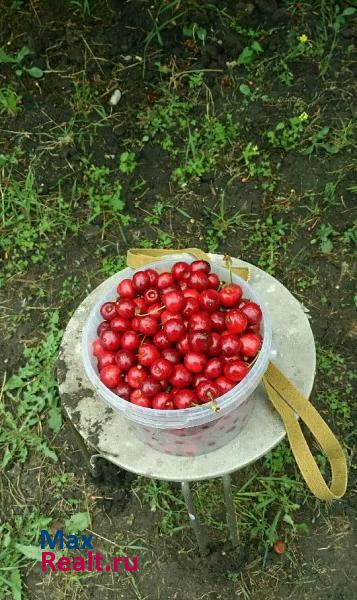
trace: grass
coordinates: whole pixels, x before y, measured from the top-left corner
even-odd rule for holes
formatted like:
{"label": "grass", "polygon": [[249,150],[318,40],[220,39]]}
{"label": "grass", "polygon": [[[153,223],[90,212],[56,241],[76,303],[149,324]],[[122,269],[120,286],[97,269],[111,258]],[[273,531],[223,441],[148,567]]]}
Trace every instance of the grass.
{"label": "grass", "polygon": [[[91,481],[82,470],[80,454],[61,418],[54,367],[63,330],[74,308],[99,282],[123,269],[128,247],[201,247],[205,250],[240,256],[279,278],[303,303],[316,337],[318,366],[314,401],[351,456],[354,431],[352,335],[355,330],[352,311],[356,305],[352,275],[357,228],[353,218],[355,126],[351,109],[353,94],[351,42],[349,35],[355,13],[352,3],[282,2],[290,20],[273,22],[268,13],[249,16],[249,4],[223,9],[218,5],[173,1],[142,4],[139,26],[130,3],[122,4],[120,21],[112,6],[86,0],[66,1],[66,11],[51,19],[51,42],[42,36],[48,17],[41,3],[10,2],[0,16],[0,30],[5,22],[13,24],[14,38],[0,53],[2,76],[0,91],[1,136],[0,175],[1,324],[6,374],[1,386],[0,419],[1,520],[0,529],[0,597],[22,600],[41,596],[90,600],[96,595],[141,600],[153,597],[175,598],[177,584],[170,565],[179,562],[182,598],[236,595],[251,599],[284,596],[298,579],[308,596],[316,593],[316,568],[323,568],[324,583],[335,593],[322,553],[317,566],[300,554],[307,531],[312,553],[330,544],[326,530],[335,532],[343,561],[347,542],[335,523],[345,504],[326,507],[310,496],[297,470],[286,442],[233,478],[233,488],[242,546],[251,548],[244,567],[228,565],[223,577],[203,578],[183,500],[177,485],[140,478],[133,481],[114,470],[102,481]],[[33,566],[38,558],[38,534],[40,527],[69,525],[95,531],[98,548],[141,556],[141,576],[116,580],[85,575],[37,578]],[[217,548],[223,548],[227,538],[221,482],[211,481],[194,485],[195,502]],[[286,557],[274,557],[271,547],[277,538],[287,541]],[[29,33],[45,43],[36,54],[23,44]],[[108,103],[114,88],[123,93],[115,108]],[[327,523],[321,539],[314,534],[322,517]],[[317,460],[328,477],[324,456],[317,451]],[[344,571],[337,560],[336,573]]]}

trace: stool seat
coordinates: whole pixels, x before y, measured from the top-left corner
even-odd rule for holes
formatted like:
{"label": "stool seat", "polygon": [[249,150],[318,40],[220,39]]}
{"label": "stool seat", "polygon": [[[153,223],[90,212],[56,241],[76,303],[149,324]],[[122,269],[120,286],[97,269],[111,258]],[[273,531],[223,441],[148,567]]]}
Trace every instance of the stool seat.
{"label": "stool seat", "polygon": [[[270,403],[262,385],[255,391],[255,407],[245,426],[235,439],[216,451],[194,457],[173,456],[157,451],[140,442],[130,427],[130,422],[107,406],[98,396],[86,376],[81,357],[81,341],[83,327],[91,310],[108,288],[112,287],[118,279],[115,275],[95,289],[80,305],[69,322],[62,341],[58,369],[62,405],[69,419],[84,441],[95,449],[97,453],[121,468],[147,477],[180,482],[196,481],[224,476],[242,468],[263,456],[284,438],[285,432],[282,422]],[[286,376],[308,397],[312,389],[315,373],[315,348],[313,336],[304,308],[297,300],[278,280],[255,266],[241,260],[233,259],[233,266],[248,266],[251,274],[250,282],[260,297],[267,305],[271,316],[273,336],[274,361]],[[223,255],[209,254],[210,261],[223,264]],[[133,271],[130,267],[124,271],[126,277],[130,277]],[[184,261],[184,255],[180,254],[177,258]]]}

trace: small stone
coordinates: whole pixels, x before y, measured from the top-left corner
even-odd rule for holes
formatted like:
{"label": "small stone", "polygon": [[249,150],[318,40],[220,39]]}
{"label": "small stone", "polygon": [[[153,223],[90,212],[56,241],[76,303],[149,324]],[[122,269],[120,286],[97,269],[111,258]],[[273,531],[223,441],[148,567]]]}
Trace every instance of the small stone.
{"label": "small stone", "polygon": [[110,98],[109,103],[112,106],[116,106],[119,102],[122,96],[122,92],[118,89],[116,89],[113,93]]}

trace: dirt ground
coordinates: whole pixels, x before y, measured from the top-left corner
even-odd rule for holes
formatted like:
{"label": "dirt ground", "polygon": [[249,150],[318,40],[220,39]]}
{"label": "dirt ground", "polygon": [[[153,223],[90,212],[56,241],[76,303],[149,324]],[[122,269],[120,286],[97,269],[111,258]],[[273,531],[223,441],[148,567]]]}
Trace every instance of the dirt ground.
{"label": "dirt ground", "polygon": [[[226,2],[119,0],[0,0],[0,142],[1,254],[0,289],[2,342],[0,349],[4,380],[0,403],[0,598],[29,599],[221,600],[231,599],[353,600],[357,595],[356,542],[356,502],[353,452],[356,429],[353,396],[356,323],[355,266],[356,224],[354,54],[356,12],[352,2],[326,0]],[[328,506],[312,497],[302,483],[286,443],[234,479],[234,495],[241,534],[241,547],[233,552],[228,542],[219,482],[207,482],[194,488],[200,514],[209,525],[212,544],[207,559],[198,554],[177,486],[137,478],[104,464],[99,479],[91,479],[72,433],[61,417],[55,367],[62,331],[79,302],[104,279],[124,267],[126,250],[131,247],[196,247],[240,257],[267,270],[284,283],[306,308],[316,341],[318,366],[314,402],[344,445],[350,468],[349,491],[343,499]],[[118,554],[140,557],[138,573],[42,573],[37,558],[40,528],[65,529],[70,518],[78,518],[78,529],[94,531],[95,550],[108,557]],[[280,557],[271,549],[277,539],[286,540],[287,552]],[[329,476],[323,455],[315,448],[321,469]],[[244,495],[243,484],[250,479],[251,495]]]}

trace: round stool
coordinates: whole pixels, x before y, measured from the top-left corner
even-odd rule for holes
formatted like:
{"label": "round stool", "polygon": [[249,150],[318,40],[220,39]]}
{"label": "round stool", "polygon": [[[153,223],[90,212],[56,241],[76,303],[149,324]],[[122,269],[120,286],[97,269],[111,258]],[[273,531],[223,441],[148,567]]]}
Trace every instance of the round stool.
{"label": "round stool", "polygon": [[[58,364],[58,377],[62,405],[70,423],[73,427],[85,458],[92,472],[96,471],[95,458],[100,456],[124,469],[143,476],[181,483],[190,521],[196,535],[200,551],[205,554],[207,543],[206,534],[198,521],[189,485],[193,481],[222,477],[227,511],[227,521],[233,546],[238,546],[238,531],[232,496],[230,474],[254,462],[271,450],[285,437],[285,431],[282,422],[270,402],[261,384],[256,393],[256,404],[248,421],[236,438],[223,447],[212,452],[194,457],[173,456],[159,452],[142,443],[129,428],[129,422],[105,404],[97,395],[86,376],[81,357],[81,341],[83,327],[93,306],[98,302],[107,289],[113,286],[117,279],[115,275],[95,289],[81,304],[72,316],[63,337]],[[274,361],[286,376],[308,397],[312,390],[315,372],[315,348],[313,335],[307,318],[302,306],[286,288],[276,279],[255,266],[233,258],[233,266],[248,266],[250,270],[250,282],[268,308],[271,316],[273,335]],[[223,264],[223,255],[209,254],[210,261]],[[133,270],[129,268],[124,270],[125,277],[130,277]],[[95,450],[92,455],[88,452],[87,444]],[[184,261],[184,255],[180,254],[176,259]]]}

